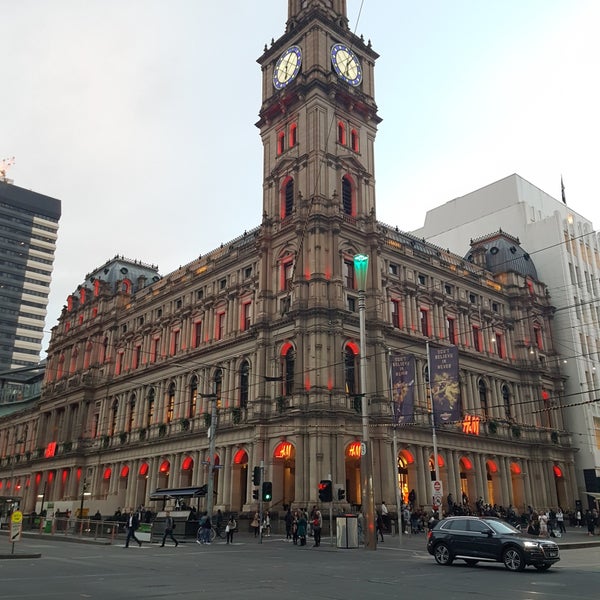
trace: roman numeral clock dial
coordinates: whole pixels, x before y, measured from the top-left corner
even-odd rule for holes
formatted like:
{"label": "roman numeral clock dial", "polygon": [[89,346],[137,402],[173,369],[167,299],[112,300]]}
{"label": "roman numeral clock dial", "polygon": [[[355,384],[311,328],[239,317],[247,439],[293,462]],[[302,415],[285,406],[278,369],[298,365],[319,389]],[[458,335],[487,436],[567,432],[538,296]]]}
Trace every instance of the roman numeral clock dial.
{"label": "roman numeral clock dial", "polygon": [[355,53],[349,48],[342,44],[334,44],[331,49],[331,61],[334,70],[339,77],[350,85],[355,86],[361,85],[362,77],[362,68],[359,60]]}

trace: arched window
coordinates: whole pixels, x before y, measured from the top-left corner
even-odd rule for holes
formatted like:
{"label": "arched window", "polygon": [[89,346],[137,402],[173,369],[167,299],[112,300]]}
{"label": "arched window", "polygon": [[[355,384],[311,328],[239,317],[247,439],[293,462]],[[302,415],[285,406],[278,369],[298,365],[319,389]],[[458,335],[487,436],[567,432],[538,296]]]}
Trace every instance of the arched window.
{"label": "arched window", "polygon": [[121,291],[126,294],[130,294],[132,290],[132,282],[128,279],[124,279],[122,282]]}
{"label": "arched window", "polygon": [[294,390],[295,351],[292,345],[288,343],[282,351],[283,367],[283,382],[282,390],[283,396],[289,396],[293,394]]}
{"label": "arched window", "polygon": [[90,368],[93,345],[91,341],[89,341],[86,345],[85,347],[84,360],[83,368],[86,369]]}
{"label": "arched window", "polygon": [[342,121],[338,121],[338,142],[343,145],[346,145],[346,130],[345,126]]}
{"label": "arched window", "polygon": [[292,147],[296,145],[297,143],[297,125],[298,124],[294,123],[290,125],[289,142],[289,146]]}
{"label": "arched window", "polygon": [[155,405],[155,392],[154,388],[151,388],[148,393],[147,402],[146,423],[146,427],[150,427],[152,425]]}
{"label": "arched window", "polygon": [[171,383],[168,388],[167,404],[166,421],[169,424],[173,419],[174,415],[175,401],[175,384]]}
{"label": "arched window", "polygon": [[485,382],[480,378],[478,385],[478,390],[481,410],[484,417],[488,417],[488,407],[487,388]]}
{"label": "arched window", "polygon": [[354,344],[347,344],[345,348],[344,359],[345,393],[351,396],[355,396],[358,392],[358,380],[357,375],[358,371],[357,367],[358,349]]}
{"label": "arched window", "polygon": [[245,359],[242,363],[240,367],[240,408],[246,408],[248,404],[249,394],[249,375],[250,367],[249,363]]}
{"label": "arched window", "polygon": [[358,153],[359,151],[359,138],[357,130],[353,129],[351,131],[351,146],[353,151]]}
{"label": "arched window", "polygon": [[57,379],[61,378],[63,376],[64,372],[65,355],[61,354],[58,361],[57,374]]}
{"label": "arched window", "polygon": [[136,395],[132,394],[129,401],[129,405],[128,410],[129,410],[128,417],[126,425],[126,432],[131,433],[134,427],[135,415],[136,399]]}
{"label": "arched window", "polygon": [[342,178],[342,200],[343,212],[348,215],[354,215],[353,206],[353,186],[351,180],[347,175]]}
{"label": "arched window", "polygon": [[108,432],[110,436],[113,436],[116,432],[118,412],[118,407],[119,405],[118,398],[115,398],[112,404],[111,413],[111,418],[109,432]]}
{"label": "arched window", "polygon": [[284,152],[285,148],[285,132],[281,130],[278,134],[277,143],[277,154],[280,155]]}
{"label": "arched window", "polygon": [[78,349],[77,347],[74,347],[71,352],[70,362],[69,369],[69,373],[71,374],[75,373],[76,369],[77,369]]}
{"label": "arched window", "polygon": [[513,419],[512,418],[510,390],[507,384],[503,384],[501,388],[501,393],[503,401],[505,413],[505,417],[509,420]]}
{"label": "arched window", "polygon": [[214,376],[213,380],[214,386],[214,393],[216,397],[217,407],[220,407],[221,403],[223,373],[221,369],[217,369]]}
{"label": "arched window", "polygon": [[288,178],[284,185],[283,192],[281,218],[284,219],[289,217],[292,215],[294,207],[294,181],[292,178]]}
{"label": "arched window", "polygon": [[198,390],[198,379],[195,375],[190,382],[189,398],[188,405],[188,417],[191,419],[195,417],[196,413],[197,400]]}

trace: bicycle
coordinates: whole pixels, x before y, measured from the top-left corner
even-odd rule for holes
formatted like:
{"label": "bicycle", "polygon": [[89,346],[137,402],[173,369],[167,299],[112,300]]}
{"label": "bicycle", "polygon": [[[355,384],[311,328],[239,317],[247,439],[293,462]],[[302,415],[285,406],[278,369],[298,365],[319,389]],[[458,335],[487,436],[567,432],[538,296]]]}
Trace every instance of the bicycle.
{"label": "bicycle", "polygon": [[[197,531],[196,540],[197,543],[202,544],[207,543],[203,540],[205,540],[205,527],[199,527]],[[209,543],[213,541],[217,535],[215,526],[211,526],[209,533]]]}

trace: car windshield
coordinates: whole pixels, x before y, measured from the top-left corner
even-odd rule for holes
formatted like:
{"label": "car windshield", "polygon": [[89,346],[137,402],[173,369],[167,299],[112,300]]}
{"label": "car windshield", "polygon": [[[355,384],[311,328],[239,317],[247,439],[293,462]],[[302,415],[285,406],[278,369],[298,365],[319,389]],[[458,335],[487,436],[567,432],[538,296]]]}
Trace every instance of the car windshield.
{"label": "car windshield", "polygon": [[485,523],[491,527],[495,532],[500,534],[515,533],[520,533],[520,530],[507,523],[502,521],[490,520],[486,520]]}

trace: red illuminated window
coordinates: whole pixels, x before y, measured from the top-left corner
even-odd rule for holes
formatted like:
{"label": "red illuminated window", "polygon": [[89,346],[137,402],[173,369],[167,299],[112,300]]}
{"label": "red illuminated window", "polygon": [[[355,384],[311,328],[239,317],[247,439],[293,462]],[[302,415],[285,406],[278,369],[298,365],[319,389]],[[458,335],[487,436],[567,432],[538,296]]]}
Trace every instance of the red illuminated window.
{"label": "red illuminated window", "polygon": [[292,147],[296,145],[297,143],[297,124],[293,122],[290,127],[289,142],[289,146]]}
{"label": "red illuminated window", "polygon": [[250,328],[251,324],[251,307],[252,305],[250,301],[242,303],[241,319],[241,323],[240,323],[242,331],[246,331]]}
{"label": "red illuminated window", "polygon": [[224,334],[225,322],[225,312],[218,312],[216,316],[215,331],[215,340],[219,340],[223,339]]}
{"label": "red illuminated window", "polygon": [[338,124],[338,143],[345,145],[346,143],[346,129],[343,123],[344,122],[339,121]]}
{"label": "red illuminated window", "polygon": [[123,350],[119,350],[116,357],[115,368],[115,375],[120,375],[122,371],[123,363],[123,358],[124,352]]}
{"label": "red illuminated window", "polygon": [[456,345],[457,343],[456,320],[454,317],[447,317],[447,334],[448,340],[451,344]]}
{"label": "red illuminated window", "polygon": [[353,151],[358,153],[359,151],[359,139],[358,132],[354,129],[352,129],[351,134],[351,143],[352,149]]}
{"label": "red illuminated window", "polygon": [[277,144],[277,154],[280,155],[284,152],[285,148],[285,133],[286,132],[282,131],[278,133]]}

